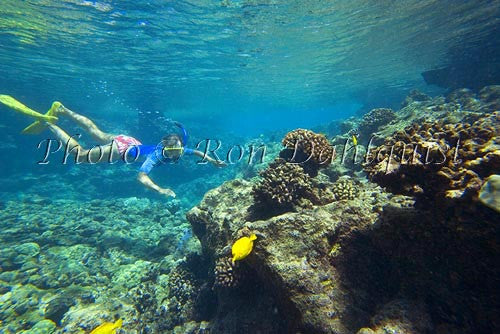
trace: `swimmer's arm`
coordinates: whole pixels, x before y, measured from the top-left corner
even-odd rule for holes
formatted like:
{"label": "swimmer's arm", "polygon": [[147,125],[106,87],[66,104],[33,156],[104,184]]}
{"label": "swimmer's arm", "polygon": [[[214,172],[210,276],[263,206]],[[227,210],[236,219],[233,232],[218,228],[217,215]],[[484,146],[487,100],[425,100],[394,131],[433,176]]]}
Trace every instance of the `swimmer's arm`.
{"label": "swimmer's arm", "polygon": [[205,153],[198,150],[193,150],[193,154],[204,159],[201,161],[207,161],[215,165],[215,166],[222,167],[227,166],[227,165],[223,160],[219,160],[211,158],[208,154],[205,154]]}
{"label": "swimmer's arm", "polygon": [[176,196],[174,192],[173,191],[169,189],[165,189],[160,187],[156,184],[153,181],[147,174],[143,172],[139,172],[137,179],[138,181],[148,188],[156,191],[161,194],[174,197]]}

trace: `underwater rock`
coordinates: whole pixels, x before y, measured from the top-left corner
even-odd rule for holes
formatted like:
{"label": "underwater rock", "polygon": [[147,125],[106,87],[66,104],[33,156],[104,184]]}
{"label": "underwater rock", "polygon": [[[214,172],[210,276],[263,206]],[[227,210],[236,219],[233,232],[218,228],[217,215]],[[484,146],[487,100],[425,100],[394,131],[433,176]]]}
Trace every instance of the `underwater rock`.
{"label": "underwater rock", "polygon": [[6,282],[0,280],[0,294],[4,294],[10,291],[11,290],[11,286],[6,283]]}
{"label": "underwater rock", "polygon": [[491,112],[500,110],[500,85],[493,85],[491,86],[487,86],[480,90],[478,94],[480,100],[485,103],[485,106],[481,109],[487,109],[484,111]]}
{"label": "underwater rock", "polygon": [[435,85],[449,89],[454,89],[462,87],[466,87],[477,90],[486,85],[497,84],[500,73],[500,69],[498,65],[498,29],[496,28],[484,37],[488,42],[483,45],[475,44],[473,48],[475,52],[464,52],[463,43],[458,47],[449,49],[446,56],[448,64],[440,68],[428,70],[421,73],[426,83]]}
{"label": "underwater rock", "polygon": [[106,219],[106,217],[102,215],[97,215],[93,217],[93,220],[99,223],[101,223],[105,221]]}
{"label": "underwater rock", "polygon": [[53,321],[46,319],[45,319],[38,322],[29,330],[24,330],[18,333],[23,334],[50,334],[55,333],[56,329],[56,325]]}
{"label": "underwater rock", "polygon": [[0,270],[0,279],[5,280],[7,279],[1,277],[4,273],[2,272],[6,272],[19,268],[20,264],[18,263],[14,263],[14,259],[16,258],[17,254],[14,248],[15,247],[12,247],[4,246],[1,253],[0,254],[0,263],[2,270],[1,272]]}
{"label": "underwater rock", "polygon": [[40,248],[38,244],[36,243],[31,242],[29,243],[25,243],[14,247],[13,249],[16,255],[12,261],[14,264],[21,265],[26,262],[30,259],[36,257],[40,252]]}
{"label": "underwater rock", "polygon": [[134,287],[139,285],[143,279],[144,275],[150,271],[152,264],[151,262],[142,260],[138,260],[134,263],[120,266],[112,275],[111,282],[115,289],[123,290],[127,291]]}
{"label": "underwater rock", "polygon": [[[22,324],[23,321],[27,321],[33,324],[43,319],[42,315],[39,309],[42,297],[49,295],[46,291],[40,290],[31,285],[20,285],[19,284],[11,286],[11,290],[0,296],[0,320],[2,320],[3,324],[8,325],[11,332],[16,333],[22,329],[27,329]],[[0,323],[0,333],[2,329],[2,323]]]}
{"label": "underwater rock", "polygon": [[431,97],[420,91],[416,89],[412,90],[411,90],[404,100],[401,105],[401,108],[403,108],[414,102],[419,102],[431,100]]}
{"label": "underwater rock", "polygon": [[431,333],[435,331],[430,316],[426,310],[424,303],[420,302],[397,299],[384,305],[371,320],[371,324],[372,329],[365,328],[360,330],[357,334],[369,333],[378,334],[394,333],[403,334]]}
{"label": "underwater rock", "polygon": [[44,314],[45,318],[52,320],[55,323],[59,325],[66,312],[70,309],[69,308],[75,304],[75,302],[72,298],[65,296],[61,296],[53,299],[47,304]]}
{"label": "underwater rock", "polygon": [[[488,208],[471,206],[469,201],[451,201],[446,208],[432,201],[426,206],[414,207],[415,199],[387,193],[373,183],[352,180],[357,192],[347,201],[307,206],[296,206],[293,211],[256,219],[252,213],[255,206],[254,183],[234,179],[207,193],[201,203],[186,214],[195,234],[200,239],[203,255],[213,268],[212,280],[217,283],[222,259],[229,257],[231,245],[240,237],[254,233],[258,236],[251,254],[239,263],[240,283],[233,289],[217,288],[217,314],[209,320],[214,334],[229,330],[245,332],[245,324],[238,324],[234,319],[246,319],[253,330],[271,333],[289,332],[346,334],[355,333],[427,333],[446,328],[443,332],[458,333],[495,332],[500,329],[496,315],[495,301],[500,294],[497,287],[498,267],[498,224]],[[477,175],[485,177],[494,170],[494,155],[478,161],[472,155],[484,156],[497,146],[493,115],[477,114],[471,119],[479,123],[459,124],[437,123],[442,131],[437,132],[425,123],[410,131],[423,141],[434,133],[440,138],[447,138],[457,131],[464,136],[464,144],[472,145],[473,150],[464,152],[465,158],[455,171],[460,174],[460,168],[479,166]],[[429,194],[429,199],[438,198],[446,193],[428,189],[450,189],[443,186],[445,178],[433,176],[440,168],[417,164],[425,172],[418,185]],[[398,178],[385,185],[391,190],[413,181],[412,174],[397,174]],[[269,320],[276,313],[283,321],[270,330],[249,319]],[[255,294],[268,302],[250,311],[246,306]],[[326,176],[318,177],[311,187],[333,187]],[[411,141],[411,135],[400,132],[395,134],[399,140]],[[466,142],[470,135],[476,139],[473,143]],[[469,172],[466,181],[471,181]]]}
{"label": "underwater rock", "polygon": [[393,110],[388,108],[377,108],[371,110],[366,114],[363,117],[359,125],[359,131],[364,134],[369,134],[369,136],[373,133],[377,132],[379,127],[386,124],[390,122],[396,118],[396,116]]}
{"label": "underwater rock", "polygon": [[446,103],[455,103],[460,105],[461,109],[468,110],[476,110],[480,108],[481,102],[476,98],[476,94],[470,89],[463,88],[459,89],[453,91],[446,96]]}
{"label": "underwater rock", "polygon": [[14,247],[14,249],[19,255],[23,255],[27,257],[33,257],[38,255],[40,251],[40,248],[38,244],[32,242],[30,243],[25,243]]}
{"label": "underwater rock", "polygon": [[485,205],[499,212],[500,212],[500,175],[494,174],[496,175],[491,175],[486,179],[479,192],[478,197],[479,201]]}
{"label": "underwater rock", "polygon": [[[285,318],[287,326],[285,330],[290,332],[299,331],[321,333],[350,333],[360,328],[369,315],[355,306],[375,304],[378,294],[367,297],[361,291],[350,291],[353,287],[344,275],[340,265],[332,266],[333,257],[341,257],[343,235],[352,229],[369,228],[380,214],[372,208],[388,203],[387,197],[377,195],[375,189],[360,191],[356,200],[342,206],[332,203],[282,214],[265,220],[248,221],[248,211],[252,205],[251,184],[240,179],[226,183],[218,189],[210,191],[200,205],[188,212],[187,216],[201,242],[205,255],[212,260],[215,266],[220,266],[220,256],[227,256],[228,248],[235,240],[251,231],[257,234],[258,238],[254,244],[254,251],[245,259],[239,262],[250,270],[242,278],[247,282],[241,282],[234,292],[219,292],[219,309],[230,303],[247,304],[246,300],[237,300],[239,292],[251,286],[259,286],[258,291],[270,291],[260,299],[268,298],[277,304],[276,312]],[[213,328],[220,328],[220,324],[229,321],[222,312],[212,322]],[[370,257],[379,267],[379,271],[384,271],[382,261]],[[245,318],[247,315],[234,310],[233,317]],[[361,280],[373,281],[372,275],[365,275]],[[241,201],[236,199],[233,194],[237,194]]]}
{"label": "underwater rock", "polygon": [[134,327],[134,323],[130,321],[136,314],[132,306],[122,303],[117,303],[116,300],[103,300],[102,303],[83,305],[77,305],[70,308],[63,318],[61,326],[57,329],[57,333],[89,333],[103,323],[108,322],[114,322],[116,317],[123,319],[123,325],[121,331],[128,333],[135,334],[140,333]]}

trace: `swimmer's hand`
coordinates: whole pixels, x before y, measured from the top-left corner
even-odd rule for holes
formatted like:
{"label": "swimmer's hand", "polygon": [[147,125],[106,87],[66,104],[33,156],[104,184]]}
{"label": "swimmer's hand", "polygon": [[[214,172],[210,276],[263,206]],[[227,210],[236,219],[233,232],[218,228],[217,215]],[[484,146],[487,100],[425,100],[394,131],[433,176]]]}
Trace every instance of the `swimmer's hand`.
{"label": "swimmer's hand", "polygon": [[171,197],[175,198],[176,196],[176,195],[171,189],[165,188],[161,188],[157,191],[161,194],[166,196],[167,197]]}
{"label": "swimmer's hand", "polygon": [[222,160],[215,160],[214,158],[213,164],[217,167],[222,168],[228,166],[228,164]]}

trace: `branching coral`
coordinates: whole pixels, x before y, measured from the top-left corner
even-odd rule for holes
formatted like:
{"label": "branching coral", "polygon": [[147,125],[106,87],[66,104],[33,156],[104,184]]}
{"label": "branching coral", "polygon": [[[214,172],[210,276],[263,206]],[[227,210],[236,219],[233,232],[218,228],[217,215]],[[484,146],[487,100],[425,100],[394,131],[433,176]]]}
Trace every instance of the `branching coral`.
{"label": "branching coral", "polygon": [[240,280],[240,276],[238,270],[238,262],[233,263],[230,257],[221,257],[216,261],[214,271],[215,279],[214,286],[219,287],[229,288],[237,286]]}
{"label": "branching coral", "polygon": [[295,205],[309,207],[313,204],[325,204],[333,200],[333,195],[330,190],[320,187],[313,177],[317,176],[319,169],[328,166],[335,157],[335,149],[324,135],[315,133],[309,130],[297,129],[287,133],[281,143],[286,147],[280,153],[280,157],[273,162],[260,174],[263,179],[253,187],[253,193],[256,205],[277,213],[291,210]]}
{"label": "branching coral", "polygon": [[175,326],[184,322],[192,318],[195,312],[195,308],[194,301],[199,292],[199,290],[192,274],[180,265],[173,269],[169,276],[169,279],[167,285],[168,294],[162,301],[163,304],[162,309],[169,314],[168,318],[169,322],[166,327],[171,329]]}
{"label": "branching coral", "polygon": [[187,271],[179,267],[177,267],[170,275],[168,283],[169,297],[175,297],[179,302],[184,303],[193,298],[196,293],[196,290],[192,275]]}
{"label": "branching coral", "polygon": [[301,199],[310,197],[313,191],[312,186],[312,179],[309,175],[305,173],[303,169],[300,165],[286,162],[282,159],[277,159],[272,163],[260,174],[262,178],[260,182],[253,186],[253,194],[256,202],[266,207],[273,208],[280,210],[284,210],[291,209],[294,205],[298,204]]}
{"label": "branching coral", "polygon": [[386,139],[384,144],[371,151],[367,162],[364,167],[371,179],[392,191],[398,193],[421,195],[428,197],[462,198],[475,196],[483,183],[484,179],[500,169],[500,141],[499,136],[500,112],[478,116],[473,123],[444,124],[440,121],[430,123],[414,124]]}
{"label": "branching coral", "polygon": [[342,178],[335,182],[332,187],[332,191],[336,200],[351,200],[355,199],[358,193],[358,191],[356,187],[354,182],[349,178]]}
{"label": "branching coral", "polygon": [[319,169],[327,166],[332,162],[335,157],[335,152],[334,148],[328,140],[325,135],[314,133],[313,131],[302,129],[297,129],[287,133],[281,143],[287,148],[281,152],[280,157],[281,157],[288,161],[300,163],[304,168],[304,170],[312,176],[316,176]]}

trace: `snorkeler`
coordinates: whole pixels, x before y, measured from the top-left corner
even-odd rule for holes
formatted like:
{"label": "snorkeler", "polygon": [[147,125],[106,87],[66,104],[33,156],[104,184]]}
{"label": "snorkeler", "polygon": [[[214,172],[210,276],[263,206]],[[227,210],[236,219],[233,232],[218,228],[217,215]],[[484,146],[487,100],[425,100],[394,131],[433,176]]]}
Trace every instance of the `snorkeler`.
{"label": "snorkeler", "polygon": [[[158,145],[144,145],[135,138],[121,134],[117,135],[104,132],[98,128],[92,120],[68,109],[58,102],[54,102],[51,108],[45,115],[32,110],[10,96],[0,94],[0,102],[20,113],[33,117],[37,120],[22,131],[26,134],[38,134],[48,127],[62,143],[66,143],[67,148],[70,153],[75,155],[75,161],[79,163],[91,163],[108,162],[122,157],[125,161],[144,159],[139,171],[137,179],[142,184],[148,188],[168,197],[176,197],[175,193],[170,189],[160,187],[150,178],[149,174],[153,168],[161,164],[177,162],[184,155],[195,155],[219,167],[227,165],[221,160],[217,160],[210,157],[203,152],[186,147],[188,134],[184,127],[178,122],[173,123],[182,131],[182,136],[174,133],[166,135]],[[97,141],[100,146],[85,150],[74,137],[69,135],[55,123],[60,116],[66,117],[73,121],[91,135],[93,139]]]}

